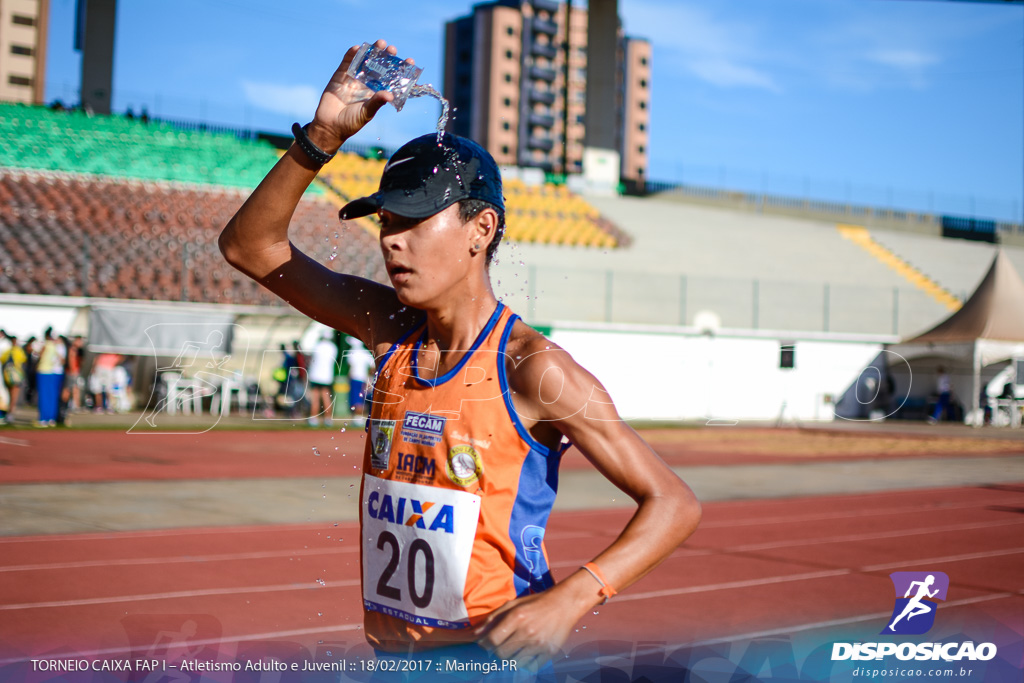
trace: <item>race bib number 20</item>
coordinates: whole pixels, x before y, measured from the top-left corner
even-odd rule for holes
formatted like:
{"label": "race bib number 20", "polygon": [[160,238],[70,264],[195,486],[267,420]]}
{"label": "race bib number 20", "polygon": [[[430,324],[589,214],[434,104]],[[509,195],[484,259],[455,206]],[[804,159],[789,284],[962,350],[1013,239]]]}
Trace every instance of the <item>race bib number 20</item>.
{"label": "race bib number 20", "polygon": [[444,628],[462,628],[470,625],[463,596],[480,510],[480,497],[467,492],[386,480],[365,474],[363,493],[363,526],[362,531],[363,595],[365,608],[418,624]]}

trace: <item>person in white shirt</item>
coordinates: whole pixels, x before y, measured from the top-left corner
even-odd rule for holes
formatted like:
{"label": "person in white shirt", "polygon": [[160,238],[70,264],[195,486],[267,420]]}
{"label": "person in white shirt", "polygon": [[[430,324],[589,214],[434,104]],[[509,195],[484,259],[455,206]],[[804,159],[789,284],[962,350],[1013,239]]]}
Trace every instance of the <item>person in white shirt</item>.
{"label": "person in white shirt", "polygon": [[364,418],[366,388],[370,373],[374,366],[374,357],[358,339],[350,338],[351,349],[346,353],[349,367],[349,406],[354,419],[357,425],[363,424]]}
{"label": "person in white shirt", "polygon": [[310,426],[319,426],[321,414],[327,427],[332,425],[333,401],[333,387],[337,366],[338,350],[330,332],[325,332],[313,350],[308,371],[308,378],[311,395],[308,422]]}

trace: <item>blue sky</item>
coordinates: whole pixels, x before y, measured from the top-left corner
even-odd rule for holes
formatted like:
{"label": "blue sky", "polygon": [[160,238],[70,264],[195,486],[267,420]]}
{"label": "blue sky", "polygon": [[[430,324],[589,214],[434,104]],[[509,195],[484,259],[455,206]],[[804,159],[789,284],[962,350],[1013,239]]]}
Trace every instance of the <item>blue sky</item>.
{"label": "blue sky", "polygon": [[[649,178],[909,208],[1021,220],[1024,200],[1024,6],[919,0],[619,0],[625,32],[653,41],[652,107]],[[114,110],[146,106],[153,115],[286,132],[294,120],[309,120],[323,86],[348,46],[383,36],[425,69],[420,82],[443,84],[443,22],[468,13],[470,0],[364,2],[359,0],[177,0],[173,3],[119,0],[114,73]],[[77,102],[81,56],[72,49],[75,0],[52,0],[46,98]],[[411,101],[400,114],[388,108],[354,141],[394,146],[433,128],[440,108],[423,99]]]}

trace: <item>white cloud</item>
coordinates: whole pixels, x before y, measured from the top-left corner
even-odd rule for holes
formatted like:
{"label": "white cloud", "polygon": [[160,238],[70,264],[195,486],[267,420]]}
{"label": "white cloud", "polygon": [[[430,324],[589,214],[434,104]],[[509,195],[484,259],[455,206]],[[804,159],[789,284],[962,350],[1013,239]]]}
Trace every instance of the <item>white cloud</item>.
{"label": "white cloud", "polygon": [[623,3],[623,13],[628,16],[627,33],[648,38],[662,57],[674,62],[703,81],[722,88],[748,87],[780,93],[782,89],[768,67],[773,50],[763,47],[770,42],[764,35],[764,29],[754,24],[723,18],[701,7],[675,2],[669,3],[658,0],[631,0]]}
{"label": "white cloud", "polygon": [[721,58],[711,58],[702,60],[696,59],[691,61],[688,66],[692,73],[707,82],[723,87],[750,87],[766,89],[775,92],[781,92],[781,88],[777,85],[771,75],[763,71]]}
{"label": "white cloud", "polygon": [[868,60],[884,65],[907,71],[918,71],[926,67],[939,62],[939,58],[935,55],[914,49],[877,49],[865,55]]}
{"label": "white cloud", "polygon": [[322,89],[307,85],[281,84],[243,81],[242,86],[247,103],[255,107],[276,113],[292,116],[309,118],[316,109]]}

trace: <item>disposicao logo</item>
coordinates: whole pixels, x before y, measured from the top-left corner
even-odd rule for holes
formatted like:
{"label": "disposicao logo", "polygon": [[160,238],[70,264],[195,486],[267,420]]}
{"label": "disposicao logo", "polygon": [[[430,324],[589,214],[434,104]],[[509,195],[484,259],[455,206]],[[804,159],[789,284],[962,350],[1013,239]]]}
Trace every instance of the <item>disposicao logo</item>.
{"label": "disposicao logo", "polygon": [[932,571],[930,572],[895,572],[890,574],[896,594],[895,605],[888,624],[881,634],[891,634],[914,635],[923,634],[930,630],[934,623],[938,600],[946,600],[949,583],[949,577],[943,572]]}
{"label": "disposicao logo", "polygon": [[[885,628],[880,635],[917,635],[926,633],[933,627],[937,609],[937,600],[946,600],[950,580],[945,573],[936,571],[918,572],[895,572],[890,575],[895,591],[895,605]],[[923,643],[901,642],[833,643],[832,661],[849,660],[881,660],[892,655],[901,660],[987,661],[995,657],[998,648],[992,643],[975,643],[969,641],[963,642],[927,642]]]}

